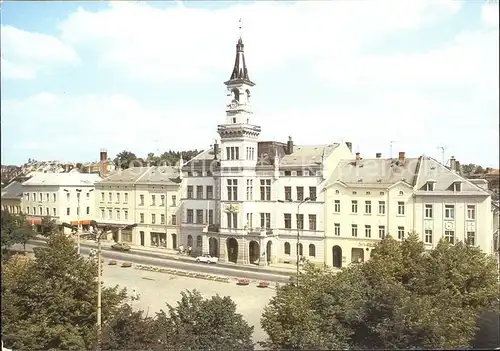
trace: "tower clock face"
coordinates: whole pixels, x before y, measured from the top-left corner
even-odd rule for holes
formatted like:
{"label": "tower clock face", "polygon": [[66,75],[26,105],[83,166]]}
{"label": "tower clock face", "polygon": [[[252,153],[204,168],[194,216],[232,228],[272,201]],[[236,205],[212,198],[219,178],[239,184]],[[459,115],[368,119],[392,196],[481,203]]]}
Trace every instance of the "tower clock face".
{"label": "tower clock face", "polygon": [[232,101],[230,106],[232,107],[230,108],[236,108],[238,105],[236,100],[234,100]]}

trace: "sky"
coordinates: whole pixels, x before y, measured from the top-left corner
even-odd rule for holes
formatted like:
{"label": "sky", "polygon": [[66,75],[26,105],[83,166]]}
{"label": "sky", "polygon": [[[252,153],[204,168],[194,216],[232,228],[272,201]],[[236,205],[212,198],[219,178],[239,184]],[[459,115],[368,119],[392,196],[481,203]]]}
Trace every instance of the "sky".
{"label": "sky", "polygon": [[[226,92],[223,82],[229,79],[234,62],[236,41],[241,33],[250,78],[256,84],[252,92],[254,114],[250,121],[262,127],[261,140],[286,141],[291,135],[296,145],[351,141],[354,151],[369,159],[379,152],[385,157],[394,156],[402,150],[411,158],[424,154],[442,160],[442,145],[445,159],[455,156],[461,163],[474,163],[497,168],[499,164],[499,1],[403,0],[334,1],[182,2],[3,2],[1,32],[1,100],[1,164],[21,164],[30,159],[81,162],[98,160],[100,148],[106,148],[111,158],[126,149],[140,157],[169,150],[206,149],[218,138],[217,125],[225,122]],[[243,24],[241,32],[238,28],[240,17]]]}

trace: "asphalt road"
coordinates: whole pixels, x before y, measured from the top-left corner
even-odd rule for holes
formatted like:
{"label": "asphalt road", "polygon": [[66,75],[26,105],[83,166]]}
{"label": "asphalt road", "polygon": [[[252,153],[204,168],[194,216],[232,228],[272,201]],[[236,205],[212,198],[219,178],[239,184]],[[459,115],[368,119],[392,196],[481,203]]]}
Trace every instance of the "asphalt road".
{"label": "asphalt road", "polygon": [[[137,264],[149,265],[189,271],[194,272],[205,273],[230,277],[243,278],[243,277],[255,280],[264,280],[272,282],[287,283],[290,281],[289,277],[282,275],[270,274],[263,272],[242,271],[224,267],[217,267],[217,264],[194,263],[174,260],[142,256],[129,253],[121,252],[108,249],[102,249],[102,257],[105,259],[114,259],[120,261],[126,261]],[[34,247],[42,247],[47,245],[42,242],[37,242],[35,243],[26,245],[27,251],[32,251]],[[81,245],[81,254],[84,256],[88,256],[90,251],[93,247],[88,247]]]}

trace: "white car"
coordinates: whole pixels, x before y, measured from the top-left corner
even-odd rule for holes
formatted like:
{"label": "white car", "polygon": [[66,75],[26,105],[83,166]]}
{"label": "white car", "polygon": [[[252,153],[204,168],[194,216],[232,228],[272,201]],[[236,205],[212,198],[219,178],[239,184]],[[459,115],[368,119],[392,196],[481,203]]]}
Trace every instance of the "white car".
{"label": "white car", "polygon": [[199,263],[201,262],[209,264],[212,263],[214,264],[218,262],[218,257],[213,257],[208,254],[207,254],[205,255],[204,255],[196,257],[196,262]]}

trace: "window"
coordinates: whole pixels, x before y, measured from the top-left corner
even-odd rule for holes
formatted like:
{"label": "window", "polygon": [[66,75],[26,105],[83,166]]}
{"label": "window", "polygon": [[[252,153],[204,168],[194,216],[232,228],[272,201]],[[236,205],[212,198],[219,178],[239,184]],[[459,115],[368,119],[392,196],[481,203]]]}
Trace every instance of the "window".
{"label": "window", "polygon": [[252,229],[253,227],[253,214],[251,213],[247,213],[246,215],[247,227],[248,229]]}
{"label": "window", "polygon": [[[86,198],[89,199],[90,199],[90,192],[87,192],[86,194]],[[47,202],[48,200],[48,193],[47,195]]]}
{"label": "window", "polygon": [[156,204],[156,197],[155,195],[151,195],[151,206],[155,206]]}
{"label": "window", "polygon": [[335,200],[334,203],[334,212],[336,213],[340,213],[341,209],[340,202],[340,200]]}
{"label": "window", "polygon": [[261,218],[261,228],[263,228],[270,229],[271,225],[271,217],[270,213],[262,213],[260,214]]}
{"label": "window", "polygon": [[385,214],[385,201],[379,201],[378,208],[378,214]]}
{"label": "window", "polygon": [[140,213],[140,223],[144,223],[144,214],[142,213]]}
{"label": "window", "polygon": [[467,205],[467,219],[470,220],[475,220],[475,213],[476,209],[475,205]]}
{"label": "window", "polygon": [[188,199],[192,199],[193,197],[193,187],[194,186],[191,185],[187,186],[187,197]]}
{"label": "window", "polygon": [[35,207],[31,208],[33,209],[33,214],[36,215],[36,208]]}
{"label": "window", "polygon": [[[66,212],[69,217],[70,214],[70,208],[68,207]],[[34,213],[35,215],[35,210]]]}
{"label": "window", "polygon": [[399,203],[398,201],[398,215],[404,215],[405,213],[405,203],[400,201]]}
{"label": "window", "polygon": [[90,213],[90,206],[87,206],[86,209],[86,214],[89,215]]}
{"label": "window", "polygon": [[401,196],[405,194],[404,193],[403,191],[399,191],[399,195]]}
{"label": "window", "polygon": [[43,210],[41,206],[39,208],[39,215],[42,215],[43,214]]}
{"label": "window", "polygon": [[291,214],[286,214],[288,213],[284,214],[284,221],[285,229],[291,229]]}
{"label": "window", "polygon": [[43,194],[41,193],[39,193],[39,202],[42,202],[43,200]]}
{"label": "window", "polygon": [[335,194],[337,195],[340,194],[339,190],[335,190]]}
{"label": "window", "polygon": [[352,200],[352,213],[357,213],[358,211],[358,204],[357,200]]}
{"label": "window", "polygon": [[290,186],[285,186],[285,200],[287,201],[291,201],[292,199],[292,191]]}
{"label": "window", "polygon": [[455,209],[454,205],[445,205],[445,219],[454,219],[455,215]]}
{"label": "window", "polygon": [[303,256],[303,245],[300,243],[298,243],[297,246],[297,251],[299,255],[299,256]]}
{"label": "window", "polygon": [[156,214],[151,214],[151,222],[152,224],[156,224]]}
{"label": "window", "polygon": [[425,204],[425,218],[429,218],[427,219],[433,218],[433,205],[431,204]]}
{"label": "window", "polygon": [[196,198],[198,199],[202,199],[203,197],[203,186],[197,186],[196,189],[196,195],[197,193]]}
{"label": "window", "polygon": [[285,241],[284,248],[284,252],[286,255],[290,255],[291,247],[290,243],[286,242]]}
{"label": "window", "polygon": [[109,192],[108,195],[108,202],[112,202],[112,192]]}
{"label": "window", "polygon": [[461,183],[459,182],[454,182],[453,187],[454,191],[456,192],[460,192],[461,190]]}
{"label": "window", "polygon": [[380,239],[384,239],[385,237],[385,226],[379,226],[379,237]]}
{"label": "window", "polygon": [[112,217],[112,211],[110,208],[108,211],[108,219],[110,219],[111,221]]}
{"label": "window", "polygon": [[311,244],[309,246],[309,255],[310,257],[314,257],[316,256],[315,245]]}
{"label": "window", "polygon": [[33,202],[36,202],[36,193],[34,193],[32,194]]}
{"label": "window", "polygon": [[46,202],[49,202],[50,198],[50,197],[49,193],[46,193]]}
{"label": "window", "polygon": [[117,192],[116,195],[116,202],[119,203],[120,201],[120,193]]}
{"label": "window", "polygon": [[116,211],[116,219],[119,220],[120,220],[120,211],[118,208]]}
{"label": "window", "polygon": [[352,237],[357,237],[358,233],[358,229],[356,224],[352,224],[351,229],[351,233]]}
{"label": "window", "polygon": [[124,203],[128,203],[128,193],[124,193]]}
{"label": "window", "polygon": [[166,215],[162,214],[160,216],[160,224],[165,224],[165,216]]}
{"label": "window", "polygon": [[371,214],[371,201],[365,201],[365,214]]}
{"label": "window", "polygon": [[352,191],[352,195],[357,195],[357,192],[356,191]]}
{"label": "window", "polygon": [[246,160],[254,160],[254,150],[256,150],[252,147],[246,147]]}
{"label": "window", "polygon": [[56,195],[54,192],[53,197],[53,202],[56,202]]}
{"label": "window", "polygon": [[246,182],[246,200],[249,201],[253,201],[253,180],[251,179],[247,179]]}
{"label": "window", "polygon": [[226,152],[227,160],[239,160],[239,147],[226,147]]}
{"label": "window", "polygon": [[56,208],[53,208],[53,216],[56,216],[57,215]]}
{"label": "window", "polygon": [[187,212],[187,223],[192,224],[194,220],[194,214],[192,209],[188,209]]}
{"label": "window", "polygon": [[467,245],[471,246],[475,246],[475,232],[469,231],[467,232],[466,241]]}
{"label": "window", "polygon": [[227,227],[230,228],[235,228],[235,230],[238,226],[237,225],[237,213],[228,212],[227,214],[226,212],[227,218]]}
{"label": "window", "polygon": [[428,229],[426,231],[425,229],[425,233],[424,242],[427,244],[432,244],[433,239],[432,234],[432,230]]}
{"label": "window", "polygon": [[198,210],[200,209],[196,210],[196,223],[199,224],[203,224],[203,210]]}
{"label": "window", "polygon": [[101,214],[101,219],[104,219],[105,215],[105,210],[103,209],[100,210]]}
{"label": "window", "polygon": [[261,180],[260,181],[260,200],[270,201],[271,199],[271,180],[269,179],[263,179]]}
{"label": "window", "polygon": [[382,196],[384,196],[385,193],[383,192],[378,193]]}
{"label": "window", "polygon": [[26,193],[25,196],[26,201],[29,201],[30,198],[29,193]]}
{"label": "window", "polygon": [[70,201],[70,193],[68,193],[70,192],[66,193],[67,201]]}
{"label": "window", "polygon": [[213,185],[212,187],[211,185],[206,187],[206,195],[207,199],[213,199]]}
{"label": "window", "polygon": [[296,175],[297,173],[297,176],[303,176],[303,172],[301,171],[297,171]]}
{"label": "window", "polygon": [[165,195],[161,195],[160,198],[160,206],[165,206]]}
{"label": "window", "polygon": [[336,236],[340,236],[340,223],[335,223],[334,226],[334,235]]}
{"label": "window", "polygon": [[128,210],[124,210],[123,213],[124,211],[124,219],[127,220],[128,220]]}
{"label": "window", "polygon": [[444,237],[447,242],[451,244],[454,244],[454,231],[445,231],[445,233]]}
{"label": "window", "polygon": [[304,188],[302,186],[298,186],[296,187],[297,195],[297,201],[303,201],[304,199]]}
{"label": "window", "polygon": [[46,215],[49,216],[50,215],[50,211],[48,207],[46,209]]}
{"label": "window", "polygon": [[287,176],[291,176],[291,171],[284,171],[284,175]]}
{"label": "window", "polygon": [[314,214],[310,214],[309,217],[309,230],[312,231],[316,231],[316,215]]}
{"label": "window", "polygon": [[176,205],[176,195],[172,195],[171,199],[172,201],[172,206],[175,207]]}
{"label": "window", "polygon": [[208,224],[213,224],[213,210],[211,209],[209,210],[208,211]]}
{"label": "window", "polygon": [[227,179],[227,197],[228,201],[236,201],[238,200],[237,187],[237,179]]}
{"label": "window", "polygon": [[176,219],[176,215],[171,215],[171,223],[172,225],[176,225],[177,223]]}
{"label": "window", "polygon": [[367,238],[371,238],[371,225],[365,225],[365,237]]}
{"label": "window", "polygon": [[196,246],[198,247],[202,247],[202,236],[200,235],[198,235],[196,241]]}
{"label": "window", "polygon": [[427,182],[424,187],[424,190],[429,191],[433,191],[434,189],[434,183],[432,182]]}
{"label": "window", "polygon": [[303,220],[303,214],[296,214],[296,221],[297,229],[303,230],[304,228],[303,223],[304,225]]}
{"label": "window", "polygon": [[311,201],[316,201],[316,187],[309,187],[309,197]]}
{"label": "window", "polygon": [[144,195],[140,195],[140,201],[139,205],[143,206],[144,204]]}
{"label": "window", "polygon": [[405,231],[403,226],[398,226],[398,239],[403,240],[405,235]]}
{"label": "window", "polygon": [[[77,199],[80,200],[80,194],[81,196],[80,192],[77,192],[76,196],[77,194]],[[42,201],[42,194],[40,194],[40,201]]]}

